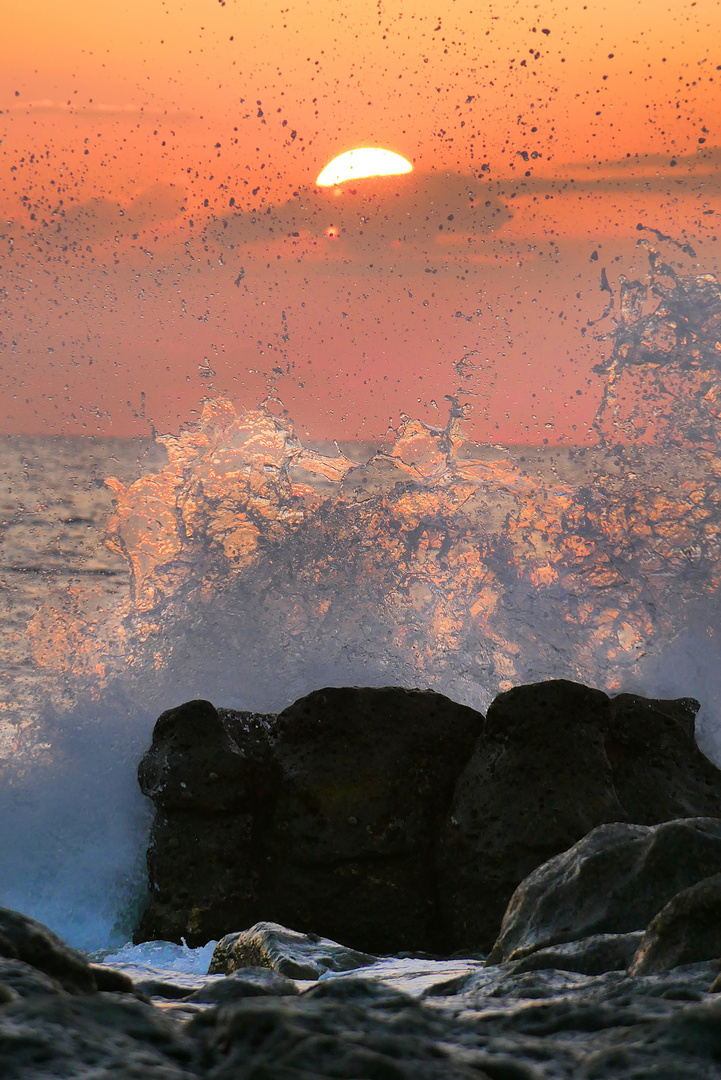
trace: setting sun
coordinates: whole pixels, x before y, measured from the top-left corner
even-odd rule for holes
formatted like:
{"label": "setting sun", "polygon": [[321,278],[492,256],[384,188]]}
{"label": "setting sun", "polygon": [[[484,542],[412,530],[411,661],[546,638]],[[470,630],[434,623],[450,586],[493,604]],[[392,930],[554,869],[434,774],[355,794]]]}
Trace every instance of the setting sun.
{"label": "setting sun", "polygon": [[352,179],[381,175],[403,174],[412,171],[412,164],[397,153],[380,148],[359,148],[344,153],[333,159],[322,171],[316,181],[319,186],[331,186]]}

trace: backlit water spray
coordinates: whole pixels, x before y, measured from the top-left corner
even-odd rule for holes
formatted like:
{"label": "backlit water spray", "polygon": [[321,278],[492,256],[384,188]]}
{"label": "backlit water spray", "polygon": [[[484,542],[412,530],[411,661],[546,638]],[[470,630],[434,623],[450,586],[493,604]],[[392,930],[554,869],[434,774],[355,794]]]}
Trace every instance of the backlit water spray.
{"label": "backlit water spray", "polygon": [[721,579],[721,462],[717,450],[721,404],[721,290],[712,275],[680,276],[650,248],[651,276],[644,282],[621,282],[611,355],[598,369],[606,388],[596,422],[601,444],[596,448],[510,451],[469,445],[464,433],[462,394],[450,400],[447,425],[435,429],[409,418],[393,441],[364,455],[303,447],[290,420],[263,409],[243,411],[222,397],[206,401],[200,419],[177,435],[161,437],[168,461],[131,483],[108,477],[116,502],[106,541],[130,568],[130,590],[112,598],[97,585],[59,590],[36,611],[26,630],[36,670],[45,680],[39,720],[18,735],[15,754],[3,765],[0,902],[47,921],[69,940],[87,948],[126,940],[142,903],[148,811],[136,787],[135,768],[160,711],[187,698],[204,697],[224,706],[272,712],[322,684],[428,686],[482,710],[502,688],[550,677],[576,678],[609,690],[635,689],[650,695],[694,694],[705,702],[699,741],[716,758],[718,590]]}

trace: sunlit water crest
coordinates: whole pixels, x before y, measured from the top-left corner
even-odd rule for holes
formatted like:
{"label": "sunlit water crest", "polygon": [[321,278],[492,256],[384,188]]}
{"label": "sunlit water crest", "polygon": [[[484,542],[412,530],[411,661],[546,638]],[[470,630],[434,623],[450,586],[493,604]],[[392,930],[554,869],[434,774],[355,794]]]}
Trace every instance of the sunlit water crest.
{"label": "sunlit water crest", "polygon": [[[721,757],[716,719],[721,697],[718,675],[721,461],[717,452],[721,298],[712,275],[678,277],[652,253],[651,282],[625,283],[620,294],[612,353],[600,372],[606,389],[597,420],[600,445],[588,449],[478,447],[465,438],[463,405],[453,400],[444,429],[409,420],[388,445],[303,446],[290,420],[263,409],[244,411],[222,397],[206,401],[199,422],[153,446],[25,438],[4,443],[2,591],[4,638],[0,875],[0,903],[34,914],[81,948],[121,947],[144,901],[144,853],[150,810],[138,791],[134,772],[160,711],[186,698],[206,697],[218,705],[273,712],[320,685],[345,684],[428,686],[480,709],[511,684],[552,677],[577,678],[612,691],[634,689],[656,696],[696,695],[703,703],[697,735],[709,755]],[[180,967],[192,961],[179,945]]]}

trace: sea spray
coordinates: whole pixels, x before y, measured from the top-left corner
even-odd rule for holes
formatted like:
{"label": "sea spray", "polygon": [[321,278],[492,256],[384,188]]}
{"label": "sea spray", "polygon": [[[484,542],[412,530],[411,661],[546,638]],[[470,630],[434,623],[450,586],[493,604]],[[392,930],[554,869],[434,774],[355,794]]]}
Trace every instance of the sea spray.
{"label": "sea spray", "polygon": [[[96,582],[58,591],[41,604],[27,627],[34,662],[57,706],[41,705],[42,717],[4,768],[1,902],[45,919],[74,943],[96,947],[126,938],[142,899],[143,857],[149,815],[135,784],[135,769],[160,711],[186,698],[204,697],[226,706],[273,713],[311,689],[330,684],[431,686],[466,704],[484,709],[499,690],[520,682],[565,675],[608,689],[706,699],[701,732],[706,750],[718,756],[716,716],[719,697],[716,637],[721,553],[717,540],[721,502],[721,462],[715,446],[719,293],[711,277],[673,279],[663,264],[649,290],[659,301],[651,322],[630,288],[625,291],[599,424],[606,447],[498,453],[467,444],[457,400],[443,429],[408,419],[392,444],[369,450],[368,460],[303,447],[290,420],[262,408],[244,413],[226,399],[207,400],[199,420],[178,435],[162,437],[168,461],[132,482],[110,480],[117,505],[107,540],[130,568],[128,592],[103,596]],[[656,442],[629,441],[648,386],[663,368],[665,394],[687,395],[664,440],[665,412],[651,409]],[[694,400],[704,420],[697,436],[691,419]],[[608,431],[628,437],[614,444]]]}

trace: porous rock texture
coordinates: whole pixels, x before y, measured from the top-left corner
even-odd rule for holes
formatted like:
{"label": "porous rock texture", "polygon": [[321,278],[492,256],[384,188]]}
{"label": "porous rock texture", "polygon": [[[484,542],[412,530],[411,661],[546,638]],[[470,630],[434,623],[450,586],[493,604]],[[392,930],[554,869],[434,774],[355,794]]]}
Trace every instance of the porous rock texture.
{"label": "porous rock texture", "polygon": [[276,717],[216,709],[207,702],[190,702],[161,716],[139,772],[141,789],[155,801],[156,814],[148,857],[151,900],[135,939],[163,938],[198,945],[266,919],[325,936],[373,954],[412,950],[434,952],[488,950],[496,939],[506,905],[520,882],[540,864],[570,847],[601,823],[622,822],[649,825],[684,817],[721,816],[721,772],[698,750],[693,732],[698,703],[689,698],[660,702],[625,693],[615,697],[567,680],[551,680],[499,694],[486,717],[437,693],[399,688],[327,688],[305,696]]}
{"label": "porous rock texture", "polygon": [[595,934],[578,940],[541,948],[512,961],[514,973],[551,969],[576,972],[587,975],[599,975],[609,971],[626,971],[633,960],[644,934],[642,930],[623,934]]}
{"label": "porous rock texture", "polygon": [[613,822],[652,824],[675,818],[721,814],[721,773],[699,750],[694,739],[694,716],[700,705],[690,698],[662,702],[624,693],[611,700],[605,693],[562,679],[515,688],[497,696],[489,708],[483,735],[458,781],[452,805],[441,840],[443,877],[442,916],[453,929],[457,948],[491,947],[513,889],[534,869],[572,845],[600,823]]}
{"label": "porous rock texture", "polygon": [[455,781],[483,728],[483,715],[434,692],[397,688],[331,688],[308,694],[277,716],[271,750],[281,774],[259,892],[264,918],[316,932],[372,953],[394,952],[400,949],[439,949],[437,836],[449,807]]}
{"label": "porous rock texture", "polygon": [[[163,714],[156,725],[152,745],[139,767],[140,788],[156,802],[156,814],[148,857],[151,900],[135,939],[161,938],[199,944],[266,919],[340,940],[372,953],[435,944],[437,935],[436,838],[450,803],[455,779],[470,755],[483,725],[483,715],[434,692],[393,688],[329,688],[308,694],[275,718],[215,709],[209,702],[191,702]],[[216,783],[221,791],[217,804],[213,794]]]}
{"label": "porous rock texture", "polygon": [[679,966],[721,957],[721,873],[716,873],[679,892],[658,912],[645,931],[629,969],[631,974],[640,975],[668,971]]}
{"label": "porous rock texture", "polygon": [[53,989],[74,994],[84,994],[102,990],[129,992],[133,989],[131,981],[119,973],[90,963],[80,952],[68,946],[48,928],[34,919],[14,910],[0,907],[0,982],[14,986],[21,996],[32,993],[35,988]]}
{"label": "porous rock texture", "polygon": [[[127,1080],[357,1080],[361,1077],[388,1080],[648,1080],[721,1080],[721,1001],[712,993],[719,962],[691,964],[662,973],[639,976],[616,970],[593,976],[553,966],[523,971],[521,962],[487,966],[477,961],[381,960],[369,967],[336,973],[329,970],[314,983],[293,981],[269,969],[247,968],[231,976],[198,975],[194,978],[167,971],[184,985],[169,986],[151,1002],[116,992],[73,992],[26,960],[0,960],[0,1076],[5,1080]],[[307,941],[306,960],[322,968],[329,943]],[[44,928],[20,915],[25,927],[58,947],[58,940]],[[108,980],[120,973],[105,968]]]}
{"label": "porous rock texture", "polygon": [[599,934],[623,934],[644,929],[674,896],[707,876],[710,871],[721,872],[721,818],[696,818],[673,820],[654,826],[614,823],[599,826],[571,848],[537,868],[516,889],[506,909],[498,938],[487,960],[491,963],[519,959],[538,950]]}
{"label": "porous rock texture", "polygon": [[264,857],[261,847],[264,828],[278,782],[278,770],[270,755],[269,732],[273,717],[215,708],[208,701],[196,700],[162,713],[155,725],[152,746],[140,761],[139,774],[140,789],[155,802],[156,810],[147,860],[153,899],[136,936],[140,940],[156,937],[179,942],[183,936],[193,946],[218,937],[218,927],[248,926],[257,919],[257,879]]}

